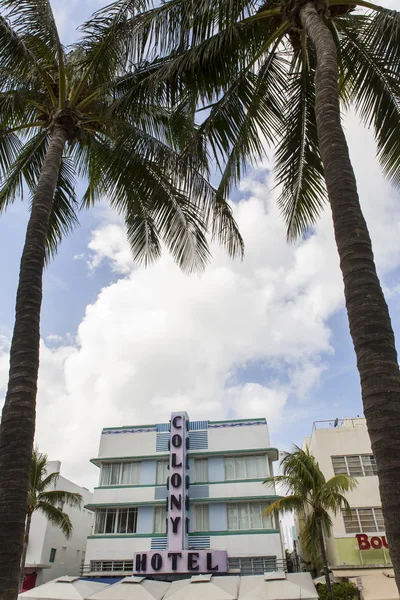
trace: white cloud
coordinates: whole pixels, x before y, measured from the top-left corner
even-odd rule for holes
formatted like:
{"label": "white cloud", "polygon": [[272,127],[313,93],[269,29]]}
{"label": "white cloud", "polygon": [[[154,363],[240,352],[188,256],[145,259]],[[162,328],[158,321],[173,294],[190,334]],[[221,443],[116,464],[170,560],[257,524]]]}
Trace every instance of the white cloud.
{"label": "white cloud", "polygon": [[[98,265],[107,261],[120,279],[101,290],[95,302],[87,307],[75,339],[49,340],[42,344],[38,404],[37,443],[53,458],[63,459],[65,473],[90,486],[96,482],[96,470],[87,461],[97,453],[100,432],[103,426],[164,421],[172,410],[186,409],[192,418],[217,418],[227,416],[266,416],[274,428],[294,413],[293,406],[288,411],[288,401],[295,395],[300,402],[295,409],[311,422],[312,418],[305,408],[309,391],[317,384],[331,354],[329,317],[342,306],[342,286],[329,211],[325,212],[313,236],[297,246],[286,245],[284,227],[273,199],[268,197],[265,171],[259,170],[251,173],[239,187],[246,198],[233,208],[246,242],[246,256],[243,263],[231,261],[220,248],[214,248],[214,261],[201,277],[183,275],[167,255],[148,270],[133,266],[123,230],[116,220],[105,222],[93,233],[89,248],[89,263],[94,276]],[[392,251],[399,232],[400,208],[374,163],[369,135],[365,136],[350,123],[348,129],[357,146],[353,148],[354,162],[358,172],[363,206],[369,222],[379,268],[382,275],[399,264],[399,254]],[[270,379],[262,380],[240,374],[256,363],[270,368]],[[6,383],[8,339],[4,337],[0,352],[0,385]]]}

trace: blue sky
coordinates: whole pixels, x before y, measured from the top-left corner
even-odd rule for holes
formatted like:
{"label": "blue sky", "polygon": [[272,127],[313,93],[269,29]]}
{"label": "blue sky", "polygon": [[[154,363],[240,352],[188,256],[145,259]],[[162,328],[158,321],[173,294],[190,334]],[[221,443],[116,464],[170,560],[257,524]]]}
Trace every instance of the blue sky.
{"label": "blue sky", "polygon": [[[120,219],[104,205],[80,215],[81,226],[63,243],[55,260],[45,271],[42,317],[42,344],[38,402],[37,444],[54,459],[63,460],[63,472],[89,488],[96,484],[97,471],[88,461],[96,455],[101,427],[166,420],[171,410],[186,409],[192,418],[268,417],[272,444],[282,449],[301,443],[315,420],[362,415],[359,381],[343,303],[342,286],[329,213],[325,212],[313,235],[299,245],[286,245],[284,227],[277,210],[266,164],[250,172],[233,195],[235,214],[246,240],[246,257],[243,263],[233,262],[218,248],[213,248],[214,260],[202,277],[182,275],[167,255],[147,271],[132,264]],[[372,138],[352,116],[346,118],[346,130],[359,184],[360,197],[372,236],[377,264],[388,299],[395,332],[400,337],[399,295],[400,291],[400,210],[399,195],[381,177]],[[12,329],[19,262],[27,219],[26,204],[17,202],[0,219],[1,282],[0,309],[0,397],[4,395],[7,378],[8,346]],[[54,1],[53,6],[65,42],[74,41],[76,25],[102,4]]]}

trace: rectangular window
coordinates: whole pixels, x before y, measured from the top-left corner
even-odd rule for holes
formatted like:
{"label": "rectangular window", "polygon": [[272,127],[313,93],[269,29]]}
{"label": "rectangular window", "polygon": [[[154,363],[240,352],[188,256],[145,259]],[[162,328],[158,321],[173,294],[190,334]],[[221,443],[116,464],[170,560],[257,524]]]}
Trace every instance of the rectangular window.
{"label": "rectangular window", "polygon": [[100,486],[113,485],[138,485],[140,482],[140,470],[141,464],[138,460],[134,462],[110,463],[104,463],[101,469]]}
{"label": "rectangular window", "polygon": [[57,550],[55,548],[51,548],[50,553],[49,561],[50,563],[54,563],[55,562],[56,552]]}
{"label": "rectangular window", "polygon": [[135,533],[137,526],[137,507],[128,507],[126,508],[115,508],[99,509],[96,511],[95,534],[112,534],[116,533],[123,534]]}
{"label": "rectangular window", "polygon": [[268,502],[256,503],[227,503],[227,512],[228,530],[240,530],[263,529],[270,529],[274,528],[272,518],[271,516],[266,516],[262,514],[269,504]]}
{"label": "rectangular window", "polygon": [[351,510],[351,517],[343,511],[343,516],[346,533],[364,533],[385,532],[382,510],[381,508],[356,508]]}
{"label": "rectangular window", "polygon": [[209,504],[202,504],[200,505],[194,505],[194,531],[209,531]]}
{"label": "rectangular window", "polygon": [[231,457],[224,457],[225,479],[226,480],[262,479],[268,476],[267,461],[267,457],[264,455],[247,455],[249,456]]}
{"label": "rectangular window", "polygon": [[155,506],[154,511],[154,520],[153,533],[167,533],[167,526],[166,522],[167,518],[167,511],[165,505],[161,506]]}
{"label": "rectangular window", "polygon": [[367,454],[363,455],[332,456],[332,464],[335,475],[342,474],[347,474],[356,477],[360,477],[377,475],[377,468],[375,459],[373,455]]}
{"label": "rectangular window", "polygon": [[169,473],[169,461],[167,460],[158,460],[157,462],[156,479],[156,484],[159,485],[164,485],[166,484]]}
{"label": "rectangular window", "polygon": [[208,459],[206,458],[202,458],[200,459],[195,459],[194,464],[194,482],[198,483],[199,482],[208,482]]}

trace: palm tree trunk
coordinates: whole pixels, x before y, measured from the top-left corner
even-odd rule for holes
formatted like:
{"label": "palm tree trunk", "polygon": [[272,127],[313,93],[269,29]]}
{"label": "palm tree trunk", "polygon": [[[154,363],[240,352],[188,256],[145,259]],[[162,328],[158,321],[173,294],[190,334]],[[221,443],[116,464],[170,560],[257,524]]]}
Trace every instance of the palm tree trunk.
{"label": "palm tree trunk", "polygon": [[44,267],[46,238],[51,210],[63,152],[67,138],[67,133],[62,127],[56,127],[49,144],[34,197],[21,260],[19,281],[17,293],[15,322],[10,352],[10,366],[8,388],[2,415],[0,430],[0,600],[15,600],[18,592],[27,507],[27,503],[35,424],[37,384],[39,363],[40,315],[42,296],[42,276]]}
{"label": "palm tree trunk", "polygon": [[26,520],[25,530],[24,543],[22,555],[21,559],[20,578],[19,591],[22,591],[22,588],[25,577],[25,568],[27,552],[29,542],[30,528],[31,528],[32,512],[28,512]]}
{"label": "palm tree trunk", "polygon": [[345,298],[351,334],[356,354],[361,384],[364,412],[377,465],[385,527],[398,588],[400,589],[400,375],[393,331],[387,305],[377,276],[369,233],[360,206],[355,179],[344,134],[341,126],[338,87],[337,53],[332,34],[312,4],[308,3],[300,9],[300,20],[316,48],[317,64],[315,79],[316,91],[316,116],[319,142],[325,173],[325,177],[333,219],[335,235],[343,277]]}
{"label": "palm tree trunk", "polygon": [[330,600],[333,600],[332,590],[330,577],[326,551],[322,525],[321,521],[317,519],[317,524],[318,536],[321,554],[321,556],[325,578],[328,596]]}

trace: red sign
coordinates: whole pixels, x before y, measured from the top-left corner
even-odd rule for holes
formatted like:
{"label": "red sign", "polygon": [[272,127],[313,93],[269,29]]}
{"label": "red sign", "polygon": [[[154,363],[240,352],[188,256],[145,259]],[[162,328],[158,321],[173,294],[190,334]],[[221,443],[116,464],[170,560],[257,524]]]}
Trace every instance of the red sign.
{"label": "red sign", "polygon": [[359,548],[361,550],[378,549],[382,549],[382,547],[388,548],[387,539],[386,541],[386,536],[374,536],[369,538],[367,534],[356,534],[357,539]]}

